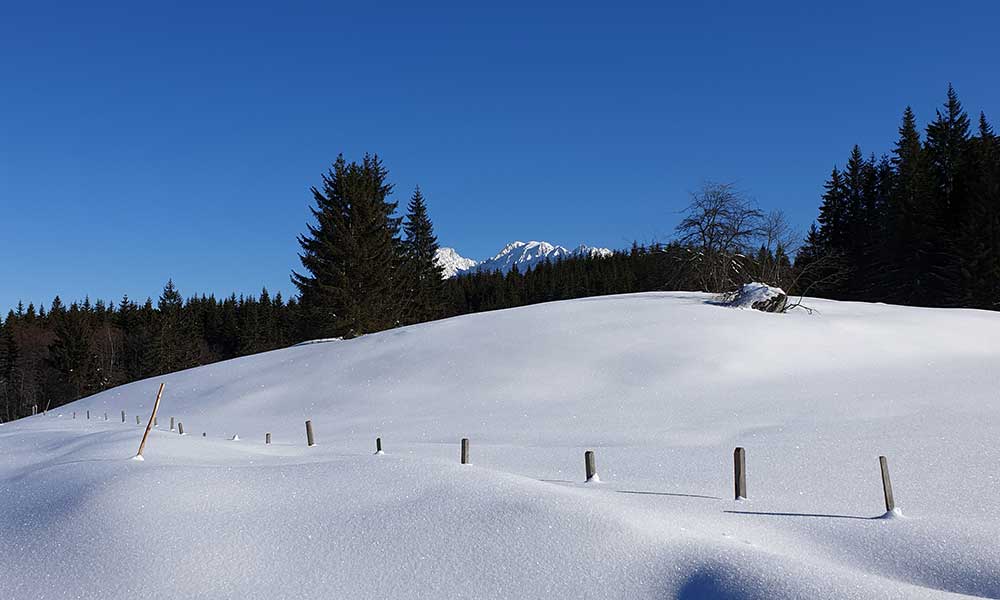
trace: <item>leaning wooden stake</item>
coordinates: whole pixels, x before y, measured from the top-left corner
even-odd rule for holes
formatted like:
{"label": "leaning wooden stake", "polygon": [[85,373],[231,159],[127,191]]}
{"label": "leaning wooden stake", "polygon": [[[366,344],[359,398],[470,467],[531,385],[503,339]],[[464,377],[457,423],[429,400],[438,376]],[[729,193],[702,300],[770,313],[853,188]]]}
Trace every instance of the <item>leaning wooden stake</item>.
{"label": "leaning wooden stake", "polygon": [[745,451],[743,447],[737,447],[734,452],[735,499],[743,499],[747,498],[746,483],[746,474]]}
{"label": "leaning wooden stake", "polygon": [[268,431],[265,435],[265,444],[271,444],[271,433],[269,432]]}
{"label": "leaning wooden stake", "polygon": [[888,469],[887,462],[887,458],[884,456],[879,456],[880,467],[884,494],[885,506],[887,512],[893,512],[895,508],[893,493]]}
{"label": "leaning wooden stake", "polygon": [[461,464],[469,464],[469,439],[464,437],[461,441]]}
{"label": "leaning wooden stake", "polygon": [[310,419],[305,422],[307,438],[307,444],[310,448],[315,445],[313,430],[312,423]]}
{"label": "leaning wooden stake", "polygon": [[146,444],[149,433],[153,426],[155,421],[163,390],[165,384],[161,383],[158,390],[149,422],[148,422],[141,441],[136,457],[137,459],[142,460],[144,448]]}
{"label": "leaning wooden stake", "polygon": [[184,430],[182,422],[178,422],[177,427],[179,436],[180,435],[184,435]]}
{"label": "leaning wooden stake", "polygon": [[587,450],[589,451],[585,451],[585,462],[586,482],[595,481],[596,473],[595,455],[593,451]]}

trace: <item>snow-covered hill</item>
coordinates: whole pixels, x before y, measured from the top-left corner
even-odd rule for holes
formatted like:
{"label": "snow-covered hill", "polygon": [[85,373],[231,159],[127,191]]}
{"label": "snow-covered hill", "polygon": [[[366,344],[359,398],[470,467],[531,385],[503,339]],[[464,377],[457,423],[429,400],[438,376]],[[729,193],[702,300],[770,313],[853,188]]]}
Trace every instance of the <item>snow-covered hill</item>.
{"label": "snow-covered hill", "polygon": [[[1000,520],[997,516],[1000,454],[1000,314],[807,300],[816,313],[768,314],[713,305],[705,294],[655,293],[576,300],[460,317],[348,340],[309,344],[199,368],[116,388],[48,413],[0,426],[0,589],[0,598],[946,598],[1000,595]],[[134,416],[147,417],[159,382],[167,383],[159,420],[142,462],[131,461],[141,433]],[[877,456],[887,455],[900,516],[885,519]],[[749,500],[733,501],[733,447],[746,447]],[[594,449],[601,483],[583,483],[585,449]],[[459,465],[459,439],[471,439],[471,465]],[[305,447],[304,420],[314,423],[318,446]],[[183,422],[188,436],[167,431],[170,415]],[[385,455],[373,455],[375,436],[382,438]]]}
{"label": "snow-covered hill", "polygon": [[529,270],[541,262],[548,260],[553,262],[562,258],[581,256],[607,256],[613,253],[610,249],[581,245],[572,250],[545,242],[531,241],[527,242],[515,241],[506,246],[494,256],[482,261],[478,261],[461,257],[454,248],[442,248],[437,251],[437,262],[443,267],[446,279],[462,273],[474,271],[483,272],[501,271],[505,273],[516,267],[522,272]]}

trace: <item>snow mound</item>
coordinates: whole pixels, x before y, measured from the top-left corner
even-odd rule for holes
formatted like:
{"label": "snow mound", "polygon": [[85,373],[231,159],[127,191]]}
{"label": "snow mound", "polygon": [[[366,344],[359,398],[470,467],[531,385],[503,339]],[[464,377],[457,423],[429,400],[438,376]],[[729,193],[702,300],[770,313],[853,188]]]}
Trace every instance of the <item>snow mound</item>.
{"label": "snow mound", "polygon": [[[985,311],[925,309],[809,299],[814,315],[792,311],[781,318],[712,306],[706,293],[651,293],[572,300],[454,318],[331,343],[304,345],[192,369],[107,390],[63,410],[149,414],[160,382],[166,383],[161,409],[207,437],[151,431],[142,462],[133,460],[144,426],[41,415],[6,424],[0,431],[0,564],[29,566],[0,574],[0,598],[375,598],[923,598],[1000,597],[1000,522],[996,515],[1000,426],[1000,314]],[[896,501],[908,518],[886,517],[878,456],[888,456]],[[733,499],[733,449],[746,447],[747,500]],[[602,484],[586,485],[583,450],[594,450]],[[469,437],[472,465],[460,465],[460,439]],[[307,448],[304,421],[311,420],[318,445]],[[372,457],[375,437],[393,452]],[[775,361],[802,354],[822,360]]]}

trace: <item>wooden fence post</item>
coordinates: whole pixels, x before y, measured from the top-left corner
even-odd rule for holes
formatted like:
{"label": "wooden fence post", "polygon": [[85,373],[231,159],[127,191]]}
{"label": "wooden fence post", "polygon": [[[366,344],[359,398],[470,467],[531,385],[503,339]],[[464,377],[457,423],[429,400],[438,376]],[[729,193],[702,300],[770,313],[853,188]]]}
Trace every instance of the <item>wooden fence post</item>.
{"label": "wooden fence post", "polygon": [[734,452],[734,471],[735,493],[735,500],[743,499],[747,498],[746,481],[746,474],[745,451],[744,447],[737,447]]}
{"label": "wooden fence post", "polygon": [[136,415],[136,423],[137,425],[141,425],[140,416],[138,415]]}
{"label": "wooden fence post", "polygon": [[137,453],[136,458],[142,460],[143,452],[149,433],[155,422],[158,409],[164,387],[164,383],[161,383],[158,390],[149,422],[148,422],[145,430]]}
{"label": "wooden fence post", "polygon": [[461,464],[469,464],[469,445],[470,443],[468,438],[463,438],[461,441]]}
{"label": "wooden fence post", "polygon": [[893,493],[888,468],[886,456],[879,456],[880,466],[883,488],[886,511],[893,512],[895,508]]}
{"label": "wooden fence post", "polygon": [[376,441],[376,454],[383,454],[381,438],[377,436]]}
{"label": "wooden fence post", "polygon": [[88,421],[90,418],[90,412],[88,409],[86,412],[86,417]]}
{"label": "wooden fence post", "polygon": [[109,420],[107,412],[105,412],[104,415],[104,420],[107,421]]}
{"label": "wooden fence post", "polygon": [[172,415],[170,418],[170,431],[173,431],[175,428],[174,422],[174,418]]}
{"label": "wooden fence post", "polygon": [[589,450],[585,452],[585,465],[586,481],[591,482],[596,476],[596,470],[595,455],[593,451]]}
{"label": "wooden fence post", "polygon": [[305,423],[306,428],[307,440],[307,444],[310,448],[315,445],[313,429],[311,420],[307,420]]}
{"label": "wooden fence post", "polygon": [[121,413],[121,418],[123,425],[126,421],[126,414],[124,410],[122,410]]}
{"label": "wooden fence post", "polygon": [[269,432],[268,431],[265,435],[265,444],[269,445],[270,443],[271,445],[271,433]]}

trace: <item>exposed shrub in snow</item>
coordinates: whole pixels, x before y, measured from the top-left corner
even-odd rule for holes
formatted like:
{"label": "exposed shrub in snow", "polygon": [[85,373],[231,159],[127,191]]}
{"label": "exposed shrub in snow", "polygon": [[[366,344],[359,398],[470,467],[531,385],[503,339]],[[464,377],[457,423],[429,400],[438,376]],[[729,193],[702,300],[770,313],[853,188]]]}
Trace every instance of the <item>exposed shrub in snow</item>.
{"label": "exposed shrub in snow", "polygon": [[769,286],[762,283],[753,282],[743,285],[738,289],[722,295],[720,299],[722,304],[737,308],[750,308],[766,312],[780,313],[786,310],[788,301],[787,294],[780,288]]}

